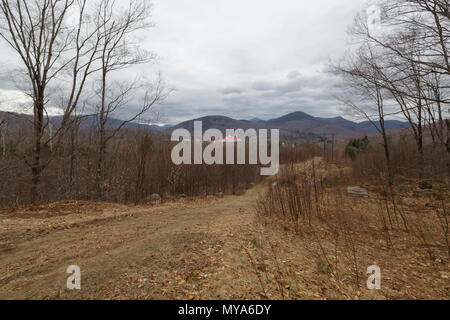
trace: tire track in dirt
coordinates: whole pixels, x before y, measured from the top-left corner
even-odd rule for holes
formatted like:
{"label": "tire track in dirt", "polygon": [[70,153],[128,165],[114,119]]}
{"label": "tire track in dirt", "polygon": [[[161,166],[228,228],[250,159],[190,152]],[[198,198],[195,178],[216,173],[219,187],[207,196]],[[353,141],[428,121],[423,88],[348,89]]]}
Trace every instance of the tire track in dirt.
{"label": "tire track in dirt", "polygon": [[[110,205],[100,213],[89,212],[89,208],[84,208],[85,212],[59,217],[22,219],[17,217],[0,216],[0,225],[3,225],[0,243],[0,269],[0,299],[63,299],[70,298],[81,299],[136,298],[149,299],[214,297],[214,281],[220,284],[224,266],[224,246],[228,253],[238,251],[240,244],[229,236],[253,222],[254,206],[262,187],[258,186],[241,196],[228,196],[222,199],[215,198],[191,202],[175,203],[152,207],[131,207]],[[65,290],[67,277],[66,270],[70,264],[80,265],[82,273],[82,290],[74,292]]]}

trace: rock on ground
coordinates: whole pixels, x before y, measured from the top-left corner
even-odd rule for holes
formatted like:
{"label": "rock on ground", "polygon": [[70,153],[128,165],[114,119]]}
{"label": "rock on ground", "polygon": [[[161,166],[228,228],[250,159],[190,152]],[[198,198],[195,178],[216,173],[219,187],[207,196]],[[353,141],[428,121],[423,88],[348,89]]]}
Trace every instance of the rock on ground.
{"label": "rock on ground", "polygon": [[147,199],[150,201],[159,201],[161,200],[161,196],[158,194],[154,194],[152,195]]}
{"label": "rock on ground", "polygon": [[402,205],[407,206],[414,206],[415,204],[414,200],[409,198],[404,198],[402,201]]}
{"label": "rock on ground", "polygon": [[356,197],[369,197],[369,195],[366,189],[358,187],[348,187],[347,190],[349,196]]}

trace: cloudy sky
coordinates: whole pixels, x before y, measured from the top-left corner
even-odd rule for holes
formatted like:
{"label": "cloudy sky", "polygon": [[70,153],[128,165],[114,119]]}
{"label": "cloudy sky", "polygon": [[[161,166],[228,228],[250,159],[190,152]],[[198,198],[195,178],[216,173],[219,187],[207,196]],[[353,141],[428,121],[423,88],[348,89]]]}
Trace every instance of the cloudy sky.
{"label": "cloudy sky", "polygon": [[[333,98],[333,79],[323,72],[330,58],[337,58],[344,54],[349,40],[345,32],[351,24],[356,13],[366,7],[366,0],[269,0],[154,0],[153,19],[155,26],[146,34],[145,47],[155,52],[159,57],[158,64],[147,68],[149,74],[159,70],[168,84],[177,90],[159,107],[164,123],[176,123],[185,120],[208,115],[225,115],[240,119],[250,119],[256,117],[264,119],[278,117],[293,111],[303,111],[316,116],[332,117],[339,115],[339,106]],[[16,97],[12,84],[7,84],[7,75],[0,73],[0,96]],[[14,60],[2,44],[0,59]]]}

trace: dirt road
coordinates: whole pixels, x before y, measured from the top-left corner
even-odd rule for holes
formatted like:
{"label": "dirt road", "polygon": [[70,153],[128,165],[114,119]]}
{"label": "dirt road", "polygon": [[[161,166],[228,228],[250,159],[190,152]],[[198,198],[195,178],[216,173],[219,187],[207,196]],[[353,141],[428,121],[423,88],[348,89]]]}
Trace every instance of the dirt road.
{"label": "dirt road", "polygon": [[[81,203],[69,202],[40,207],[35,211],[20,209],[0,212],[0,299],[80,299],[160,299],[181,298],[188,299],[255,298],[257,280],[249,267],[249,262],[242,248],[242,242],[251,239],[250,228],[253,223],[255,202],[262,188],[257,186],[242,196],[230,196],[191,201],[187,200],[163,205],[138,207],[109,204]],[[69,276],[66,272],[68,265],[79,265],[82,275],[82,289],[78,291],[67,291],[66,282]]]}

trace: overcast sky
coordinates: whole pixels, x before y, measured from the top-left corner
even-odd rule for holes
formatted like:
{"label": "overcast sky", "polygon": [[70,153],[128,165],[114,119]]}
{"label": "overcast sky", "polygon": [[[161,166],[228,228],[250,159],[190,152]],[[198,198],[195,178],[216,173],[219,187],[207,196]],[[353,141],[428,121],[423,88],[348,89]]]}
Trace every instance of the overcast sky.
{"label": "overcast sky", "polygon": [[[149,75],[159,70],[168,84],[177,90],[158,108],[164,117],[162,122],[174,124],[184,120],[210,115],[225,115],[240,119],[250,119],[256,117],[264,119],[278,117],[293,111],[303,111],[316,116],[331,117],[340,115],[337,102],[333,98],[333,79],[323,72],[330,58],[337,58],[344,54],[349,41],[346,32],[357,12],[365,8],[366,0],[269,0],[154,0],[153,19],[155,27],[149,30],[144,43],[146,48],[155,52],[159,57],[157,65],[147,67]],[[11,84],[7,84],[7,75],[1,73],[0,95],[11,97],[16,95]],[[13,63],[13,57],[2,45],[0,56],[3,62]]]}

